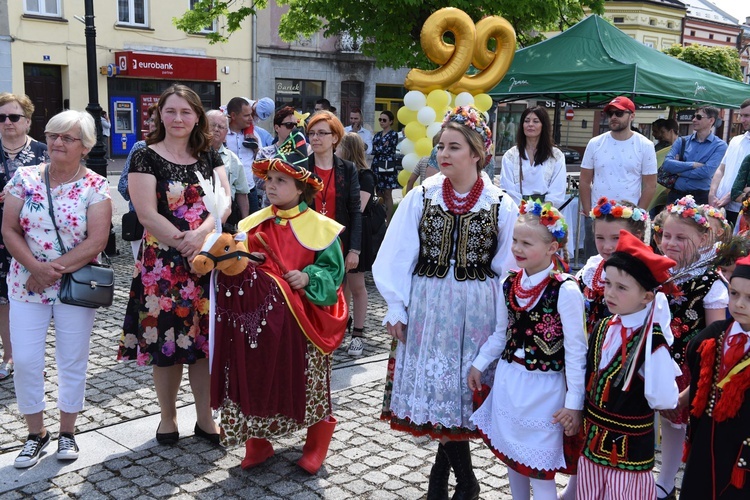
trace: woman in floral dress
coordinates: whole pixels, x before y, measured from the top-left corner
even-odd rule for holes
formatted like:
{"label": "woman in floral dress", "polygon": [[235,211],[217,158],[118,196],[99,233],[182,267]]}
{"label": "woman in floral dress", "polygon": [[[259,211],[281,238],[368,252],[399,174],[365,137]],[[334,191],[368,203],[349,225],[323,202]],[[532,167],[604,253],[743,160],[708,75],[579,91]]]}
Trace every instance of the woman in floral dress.
{"label": "woman in floral dress", "polygon": [[208,180],[217,172],[228,197],[230,189],[219,153],[209,150],[210,139],[207,120],[198,95],[186,86],[173,85],[161,95],[155,117],[157,130],[146,139],[148,146],[133,154],[128,182],[132,202],[144,229],[143,243],[137,257],[118,355],[119,360],[137,360],[139,365],[152,365],[155,387],[161,410],[161,420],[155,437],[161,444],[175,444],[178,439],[176,401],[184,364],[189,365],[190,382],[195,401],[197,418],[194,434],[219,443],[218,428],[213,420],[210,406],[208,362],[208,314],[209,303],[208,278],[194,274],[188,264],[199,252],[206,236],[214,229],[214,220],[205,207],[196,172]]}
{"label": "woman in floral dress", "polygon": [[372,169],[376,174],[378,178],[377,191],[383,198],[386,206],[387,215],[387,219],[390,220],[393,214],[393,205],[392,190],[400,187],[397,178],[396,161],[396,150],[398,143],[398,136],[397,132],[391,129],[394,119],[394,114],[387,110],[380,113],[379,122],[382,130],[374,135],[372,143],[373,156]]}
{"label": "woman in floral dress", "polygon": [[[468,439],[479,437],[476,427],[469,419],[473,412],[472,396],[466,379],[473,360],[495,327],[495,302],[502,294],[500,282],[511,264],[511,236],[518,209],[512,198],[493,185],[481,171],[492,150],[491,133],[481,113],[472,106],[457,107],[446,116],[439,138],[438,159],[441,171],[407,194],[394,215],[373,267],[374,280],[389,309],[383,321],[394,340],[388,372],[382,418],[390,421],[391,427],[418,436],[427,435],[440,441],[435,462],[430,474],[428,498],[447,498],[448,480],[452,467],[457,479],[456,498],[477,498],[479,487],[472,470]],[[484,381],[493,381],[494,367],[486,371]]]}

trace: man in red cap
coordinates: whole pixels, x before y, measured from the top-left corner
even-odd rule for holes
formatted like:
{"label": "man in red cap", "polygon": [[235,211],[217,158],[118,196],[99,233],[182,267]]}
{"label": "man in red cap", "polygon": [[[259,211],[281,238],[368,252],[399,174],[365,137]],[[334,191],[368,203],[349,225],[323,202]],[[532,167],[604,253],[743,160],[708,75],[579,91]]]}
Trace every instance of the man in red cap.
{"label": "man in red cap", "polygon": [[691,407],[686,446],[687,461],[680,496],[680,500],[707,499],[737,500],[750,498],[750,424],[750,336],[750,256],[739,260],[730,280],[729,310],[733,319],[713,323],[692,340],[688,346],[687,361],[691,374],[690,397]]}
{"label": "man in red cap", "polygon": [[587,258],[596,252],[593,237],[591,221],[588,215],[592,207],[601,196],[622,201],[628,201],[647,210],[656,190],[657,159],[653,143],[643,135],[633,132],[631,128],[635,115],[635,104],[626,96],[617,96],[604,109],[604,113],[608,118],[609,131],[593,138],[589,141],[582,160],[580,175],[580,208],[585,217],[586,236],[584,250]]}

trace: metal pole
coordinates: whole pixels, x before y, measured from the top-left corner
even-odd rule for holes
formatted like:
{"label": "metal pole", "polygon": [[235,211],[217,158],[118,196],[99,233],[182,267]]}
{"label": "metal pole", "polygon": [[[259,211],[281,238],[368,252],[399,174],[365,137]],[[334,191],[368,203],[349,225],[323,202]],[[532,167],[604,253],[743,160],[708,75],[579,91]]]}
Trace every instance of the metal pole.
{"label": "metal pole", "polygon": [[561,103],[559,99],[561,97],[557,94],[555,97],[555,106],[553,120],[553,139],[554,143],[559,145],[561,140]]}
{"label": "metal pole", "polygon": [[93,0],[85,0],[85,31],[87,64],[89,99],[89,103],[85,110],[90,113],[94,119],[96,130],[97,140],[95,145],[88,155],[86,162],[86,166],[97,173],[105,177],[107,176],[107,163],[102,137],[101,114],[102,109],[98,101],[98,85],[96,43],[96,31],[94,23],[94,13]]}

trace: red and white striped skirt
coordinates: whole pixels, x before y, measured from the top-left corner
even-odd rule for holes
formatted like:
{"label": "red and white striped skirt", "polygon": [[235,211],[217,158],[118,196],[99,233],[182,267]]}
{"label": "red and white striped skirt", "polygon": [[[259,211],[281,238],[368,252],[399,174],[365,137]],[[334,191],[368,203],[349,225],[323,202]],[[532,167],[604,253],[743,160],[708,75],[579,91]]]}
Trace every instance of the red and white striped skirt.
{"label": "red and white striped skirt", "polygon": [[621,470],[614,468],[597,465],[582,455],[578,463],[578,475],[576,493],[576,498],[588,500],[654,500],[656,496],[655,482],[651,471],[634,472]]}

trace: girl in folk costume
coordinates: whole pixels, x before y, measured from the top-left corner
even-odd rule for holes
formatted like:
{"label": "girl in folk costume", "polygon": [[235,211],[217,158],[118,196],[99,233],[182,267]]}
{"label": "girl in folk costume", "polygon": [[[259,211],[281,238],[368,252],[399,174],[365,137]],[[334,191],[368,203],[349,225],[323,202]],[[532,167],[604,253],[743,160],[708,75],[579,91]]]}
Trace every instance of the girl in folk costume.
{"label": "girl in folk costume", "polygon": [[689,398],[691,405],[686,447],[687,460],[681,491],[681,500],[708,499],[737,500],[750,498],[750,425],[750,335],[750,256],[738,260],[730,281],[729,310],[733,318],[712,324],[695,337],[688,347],[687,362],[691,377]]}
{"label": "girl in folk costume", "polygon": [[604,280],[606,276],[604,269],[604,263],[615,250],[619,240],[620,229],[624,229],[644,241],[649,241],[648,231],[650,224],[648,212],[628,202],[620,202],[602,197],[590,212],[590,217],[593,221],[594,236],[598,255],[591,256],[576,276],[582,288],[585,300],[587,315],[587,325],[592,326],[597,321],[609,315],[604,299]]}
{"label": "girl in folk costume", "polygon": [[652,470],[654,462],[654,410],[675,408],[679,399],[675,378],[680,372],[671,357],[669,346],[672,342],[668,304],[664,294],[655,290],[670,278],[669,269],[676,264],[673,260],[653,253],[651,248],[625,230],[621,231],[616,251],[606,260],[605,296],[609,309],[614,315],[600,320],[590,333],[586,369],[587,384],[584,411],[584,448],[578,464],[577,498],[589,500],[652,500],[657,495]]}
{"label": "girl in folk costume", "polygon": [[294,140],[291,136],[279,149],[276,157],[253,162],[253,174],[265,180],[266,195],[272,204],[239,222],[239,231],[247,233],[248,249],[255,256],[264,259],[260,265],[249,265],[236,276],[219,275],[215,289],[215,345],[213,351],[211,389],[212,406],[221,412],[222,441],[227,445],[245,442],[247,451],[241,467],[248,468],[259,465],[275,453],[268,439],[282,436],[307,428],[307,437],[298,466],[315,475],[325,458],[336,422],[332,414],[330,391],[331,354],[342,342],[348,313],[341,289],[344,273],[344,261],[338,236],[344,228],[339,223],[308,208],[313,197],[323,186],[320,178],[303,167],[308,159],[294,147]]}
{"label": "girl in folk costume", "polygon": [[416,435],[427,435],[441,442],[430,475],[427,499],[445,499],[448,495],[448,482],[452,466],[458,481],[454,498],[478,499],[479,486],[472,469],[468,439],[480,437],[469,419],[473,411],[472,394],[466,382],[470,365],[495,325],[495,302],[500,293],[500,280],[510,265],[510,229],[517,215],[517,206],[503,191],[493,185],[482,169],[492,150],[491,132],[481,112],[472,106],[462,106],[448,112],[439,133],[438,160],[441,171],[407,194],[395,212],[373,267],[373,277],[389,308],[383,322],[394,339],[387,378],[382,418],[390,421],[392,428]]}
{"label": "girl in folk costume", "polygon": [[[711,265],[714,254],[713,232],[704,207],[696,204],[691,195],[687,195],[666,208],[668,215],[664,221],[661,247],[665,255],[678,263],[672,271],[675,276],[674,283],[680,288],[680,293],[669,297],[669,306],[672,316],[671,329],[674,336],[672,355],[682,372],[677,381],[680,391],[686,391],[689,384],[689,374],[685,359],[688,342],[709,324],[726,318],[726,309],[728,302],[728,293],[717,272]],[[660,412],[662,440],[662,466],[657,481],[657,498],[670,498],[675,490],[674,480],[680,465],[688,413],[685,397],[676,410]]]}
{"label": "girl in folk costume", "polygon": [[468,379],[471,390],[481,389],[481,374],[495,360],[499,359],[492,389],[487,399],[471,418],[496,456],[508,465],[509,482],[514,499],[528,499],[532,486],[535,499],[557,499],[554,473],[567,468],[562,435],[575,436],[580,428],[584,393],[584,374],[586,350],[586,327],[584,321],[584,300],[573,276],[556,272],[553,258],[560,247],[565,247],[567,225],[559,211],[547,203],[543,205],[538,201],[521,201],[520,214],[514,226],[512,252],[521,271],[511,272],[503,284],[503,297],[497,301],[497,321],[493,334],[482,347],[471,368]]}

